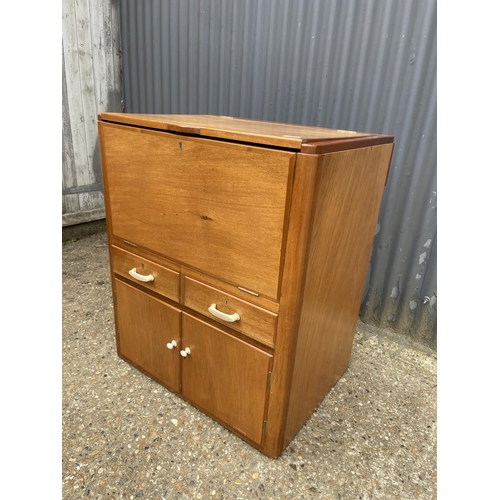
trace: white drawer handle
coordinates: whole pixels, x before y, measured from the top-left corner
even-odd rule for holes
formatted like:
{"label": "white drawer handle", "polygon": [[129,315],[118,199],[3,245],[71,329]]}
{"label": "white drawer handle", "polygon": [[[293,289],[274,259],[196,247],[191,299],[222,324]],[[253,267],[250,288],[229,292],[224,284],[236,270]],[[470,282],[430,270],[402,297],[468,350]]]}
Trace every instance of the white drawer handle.
{"label": "white drawer handle", "polygon": [[240,316],[236,313],[231,314],[231,315],[224,313],[216,309],[216,305],[214,302],[208,309],[208,311],[214,316],[222,320],[229,322],[235,322],[240,320]]}
{"label": "white drawer handle", "polygon": [[154,281],[154,276],[150,274],[146,276],[140,274],[136,272],[136,268],[134,268],[129,271],[129,275],[141,282],[147,282]]}
{"label": "white drawer handle", "polygon": [[191,355],[191,351],[189,347],[184,348],[186,349],[180,351],[181,356],[184,358],[186,358],[190,353]]}

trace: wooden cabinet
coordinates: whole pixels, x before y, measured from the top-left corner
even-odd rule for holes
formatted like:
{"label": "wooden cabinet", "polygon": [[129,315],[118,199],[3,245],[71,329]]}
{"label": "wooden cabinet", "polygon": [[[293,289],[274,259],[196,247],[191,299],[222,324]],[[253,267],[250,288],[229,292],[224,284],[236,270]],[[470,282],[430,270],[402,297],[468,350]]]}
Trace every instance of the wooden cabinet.
{"label": "wooden cabinet", "polygon": [[98,116],[113,289],[118,355],[224,425],[268,456],[279,455],[348,366],[369,256],[393,146],[392,136],[202,115],[149,115],[104,113]]}

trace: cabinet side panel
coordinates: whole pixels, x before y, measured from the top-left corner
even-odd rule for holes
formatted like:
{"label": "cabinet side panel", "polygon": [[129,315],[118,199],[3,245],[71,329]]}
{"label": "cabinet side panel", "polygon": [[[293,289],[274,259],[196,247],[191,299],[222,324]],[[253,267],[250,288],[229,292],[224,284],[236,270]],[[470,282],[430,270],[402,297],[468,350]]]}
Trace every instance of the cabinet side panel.
{"label": "cabinet side panel", "polygon": [[98,124],[99,147],[101,158],[102,176],[104,192],[104,197],[106,217],[106,226],[108,241],[108,252],[110,264],[110,272],[112,288],[113,304],[113,309],[117,347],[119,352],[119,339],[117,334],[116,336],[118,322],[117,307],[117,302],[115,282],[112,271],[113,267],[113,252],[111,251],[113,236],[111,210],[109,204],[109,189],[107,175],[106,155],[105,148],[106,147],[103,135],[103,124],[99,119]]}
{"label": "cabinet side panel", "polygon": [[264,453],[269,456],[278,456],[283,449],[283,444],[289,394],[292,375],[299,318],[301,309],[302,293],[304,288],[309,236],[311,229],[311,222],[315,203],[318,156],[297,154],[297,158],[293,180],[292,197],[280,296],[280,309],[278,317],[275,346],[273,371],[271,379],[267,431],[264,446]]}
{"label": "cabinet side panel", "polygon": [[319,187],[309,251],[303,300],[300,320],[284,444],[288,444],[320,402],[348,367],[371,248],[393,145],[389,144],[324,155],[319,174]]}

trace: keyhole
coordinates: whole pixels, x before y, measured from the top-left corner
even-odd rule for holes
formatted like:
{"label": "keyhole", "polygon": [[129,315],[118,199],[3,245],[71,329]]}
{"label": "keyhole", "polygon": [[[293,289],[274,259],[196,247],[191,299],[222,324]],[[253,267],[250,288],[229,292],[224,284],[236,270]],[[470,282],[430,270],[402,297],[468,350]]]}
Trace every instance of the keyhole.
{"label": "keyhole", "polygon": [[144,265],[145,264],[141,263],[141,268],[144,269]]}
{"label": "keyhole", "polygon": [[228,301],[226,298],[225,303],[225,305],[228,306]]}
{"label": "keyhole", "polygon": [[179,142],[179,149],[183,150],[182,149],[182,142]]}

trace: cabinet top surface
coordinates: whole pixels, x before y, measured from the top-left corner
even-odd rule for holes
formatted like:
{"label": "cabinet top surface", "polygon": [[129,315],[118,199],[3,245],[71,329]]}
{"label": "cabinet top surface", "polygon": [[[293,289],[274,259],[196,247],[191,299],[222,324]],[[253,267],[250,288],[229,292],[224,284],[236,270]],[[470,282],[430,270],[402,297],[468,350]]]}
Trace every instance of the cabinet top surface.
{"label": "cabinet top surface", "polygon": [[101,113],[98,120],[121,124],[212,138],[216,138],[299,150],[304,153],[315,154],[369,146],[393,142],[393,136],[325,128],[255,120],[213,115],[150,114],[122,113]]}

